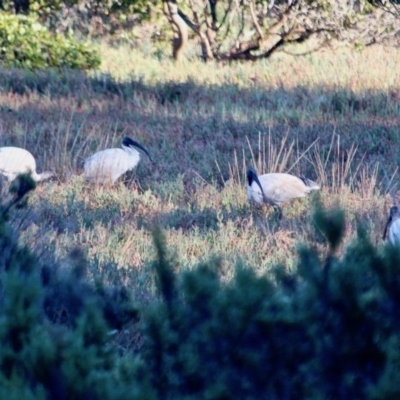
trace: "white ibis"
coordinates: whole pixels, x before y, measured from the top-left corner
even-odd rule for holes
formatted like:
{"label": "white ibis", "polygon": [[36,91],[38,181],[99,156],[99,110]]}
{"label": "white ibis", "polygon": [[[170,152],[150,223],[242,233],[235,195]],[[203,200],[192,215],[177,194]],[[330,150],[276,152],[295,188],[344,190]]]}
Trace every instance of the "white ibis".
{"label": "white ibis", "polygon": [[84,179],[89,182],[101,184],[114,184],[116,180],[128,171],[134,169],[140,161],[140,153],[135,148],[141,149],[149,158],[151,162],[152,160],[147,150],[141,145],[126,135],[122,142],[122,149],[116,148],[108,149],[100,151],[87,158],[84,163]]}
{"label": "white ibis", "polygon": [[32,154],[28,151],[24,149],[10,146],[11,147],[0,147],[0,174],[6,177],[10,181],[16,178],[19,174],[26,173],[30,172],[33,179],[38,182],[48,179],[55,175],[51,172],[44,172],[39,175],[36,171],[36,163],[35,159]]}
{"label": "white ibis", "polygon": [[399,245],[400,243],[400,215],[399,208],[396,206],[392,206],[390,209],[389,216],[388,220],[386,224],[383,236],[383,240],[388,239],[391,244],[395,245]]}
{"label": "white ibis", "polygon": [[247,177],[248,181],[247,192],[249,200],[259,204],[266,203],[279,208],[279,216],[281,216],[281,206],[292,199],[304,197],[312,191],[321,189],[319,185],[311,180],[305,178],[301,178],[285,173],[268,173],[257,177],[257,172],[252,168],[247,169]]}

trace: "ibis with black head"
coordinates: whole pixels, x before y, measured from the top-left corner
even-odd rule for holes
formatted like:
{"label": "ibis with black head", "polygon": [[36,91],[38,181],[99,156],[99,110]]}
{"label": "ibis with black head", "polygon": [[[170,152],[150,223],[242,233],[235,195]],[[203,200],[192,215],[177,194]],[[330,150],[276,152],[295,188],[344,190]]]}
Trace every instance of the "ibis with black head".
{"label": "ibis with black head", "polygon": [[247,182],[248,180],[247,191],[248,199],[252,202],[259,204],[268,204],[278,208],[280,218],[282,214],[281,206],[292,199],[305,197],[313,191],[319,190],[320,186],[315,182],[309,179],[297,177],[293,175],[285,173],[269,173],[258,176],[256,170],[250,167],[247,171]]}
{"label": "ibis with black head", "polygon": [[140,160],[140,152],[135,148],[142,150],[149,158],[151,162],[153,162],[147,149],[127,135],[122,142],[122,149],[117,148],[113,148],[100,151],[87,158],[84,163],[84,179],[88,182],[106,185],[112,185],[124,174],[128,171],[133,170],[138,164]]}

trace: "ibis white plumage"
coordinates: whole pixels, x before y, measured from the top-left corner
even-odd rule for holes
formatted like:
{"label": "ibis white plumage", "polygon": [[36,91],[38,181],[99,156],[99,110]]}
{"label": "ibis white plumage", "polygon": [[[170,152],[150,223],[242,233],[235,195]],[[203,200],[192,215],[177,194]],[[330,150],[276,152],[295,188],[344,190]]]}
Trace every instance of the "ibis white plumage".
{"label": "ibis white plumage", "polygon": [[313,181],[305,178],[301,178],[285,173],[269,173],[259,176],[253,168],[249,168],[247,172],[247,178],[248,182],[247,191],[248,197],[250,201],[260,204],[266,203],[278,208],[281,214],[281,206],[292,199],[304,197],[311,192],[320,189],[319,185]]}
{"label": "ibis white plumage", "polygon": [[387,221],[384,232],[383,237],[384,240],[388,239],[391,244],[395,245],[399,245],[400,243],[400,215],[399,208],[396,206],[392,206],[390,209],[388,221]]}
{"label": "ibis white plumage", "polygon": [[118,178],[128,171],[134,169],[140,161],[140,153],[135,148],[141,149],[149,158],[151,162],[152,160],[149,153],[142,145],[127,136],[122,140],[122,149],[116,148],[108,149],[100,151],[87,158],[84,163],[84,179],[89,182],[101,184],[114,184]]}
{"label": "ibis white plumage", "polygon": [[10,181],[16,178],[20,174],[27,173],[31,173],[32,178],[37,182],[45,180],[50,178],[54,176],[54,173],[50,172],[45,172],[38,174],[36,170],[36,163],[35,159],[31,153],[23,148],[15,147],[9,146],[11,147],[0,147],[0,174],[7,178]]}

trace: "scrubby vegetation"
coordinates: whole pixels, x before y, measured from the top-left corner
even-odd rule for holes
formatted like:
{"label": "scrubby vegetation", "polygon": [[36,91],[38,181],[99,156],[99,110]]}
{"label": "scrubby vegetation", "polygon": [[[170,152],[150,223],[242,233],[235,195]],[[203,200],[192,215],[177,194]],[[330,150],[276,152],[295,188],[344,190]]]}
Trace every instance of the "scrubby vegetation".
{"label": "scrubby vegetation", "polygon": [[[220,259],[209,260],[190,271],[177,272],[179,261],[169,254],[164,236],[159,229],[153,233],[157,255],[154,265],[156,291],[151,304],[137,304],[121,285],[117,289],[98,275],[91,283],[87,281],[87,262],[78,250],[70,254],[68,266],[38,257],[22,244],[8,222],[34,184],[27,175],[14,182],[11,201],[1,207],[0,232],[1,267],[0,276],[0,335],[2,342],[0,353],[0,394],[11,398],[42,399],[209,399],[233,398],[260,399],[334,399],[341,398],[364,399],[396,398],[400,393],[398,381],[399,299],[400,282],[397,271],[400,260],[400,249],[387,246],[380,252],[373,246],[362,227],[358,227],[358,236],[341,257],[335,255],[345,224],[344,213],[338,210],[324,211],[318,203],[314,218],[316,227],[327,240],[328,255],[322,258],[312,246],[299,249],[296,270],[291,274],[278,265],[269,276],[258,276],[253,269],[238,263],[231,279],[225,282]],[[128,346],[123,336],[140,335],[140,345]]]}
{"label": "scrubby vegetation", "polygon": [[3,204],[0,209],[0,250],[1,254],[0,291],[0,335],[2,343],[0,358],[0,392],[3,397],[34,399],[70,399],[101,398],[105,399],[138,398],[139,391],[133,379],[125,381],[130,374],[134,375],[136,366],[132,364],[127,369],[117,356],[116,348],[110,345],[109,340],[113,328],[120,327],[123,320],[135,321],[137,312],[122,286],[115,288],[90,285],[85,281],[86,265],[78,250],[71,254],[69,268],[59,266],[55,260],[41,260],[26,247],[19,243],[18,234],[11,229],[7,222],[15,211],[23,205],[26,194],[36,186],[29,176],[22,176],[13,183],[12,191],[13,195],[8,204]]}
{"label": "scrubby vegetation", "polygon": [[[164,48],[110,48],[103,45],[100,72],[86,74],[79,72],[0,70],[0,143],[28,148],[36,157],[39,170],[54,170],[59,180],[38,184],[25,206],[21,199],[30,186],[2,187],[0,310],[0,335],[4,344],[0,350],[0,387],[12,398],[108,398],[173,399],[222,398],[277,399],[398,398],[397,267],[399,263],[398,250],[385,246],[381,238],[387,215],[386,191],[397,184],[400,79],[395,72],[400,59],[397,50],[381,48],[356,53],[345,49],[295,58],[281,54],[255,64],[202,64],[193,50],[190,61],[179,66],[168,59]],[[319,207],[314,211],[314,198],[293,201],[284,208],[282,221],[276,222],[269,208],[252,209],[246,200],[245,169],[252,164],[259,172],[284,171],[308,177],[322,184]],[[101,149],[120,146],[121,138],[128,133],[150,150],[154,165],[143,157],[136,171],[110,188],[89,186],[80,176],[83,159]],[[394,179],[388,184],[384,178],[383,169]]]}
{"label": "scrubby vegetation", "polygon": [[67,38],[59,34],[54,34],[38,22],[37,18],[32,16],[10,15],[0,11],[0,65],[7,68],[21,68],[35,70],[48,68],[69,69],[77,69],[84,70],[96,68],[100,65],[100,56],[96,49],[89,45],[76,42],[73,38]]}
{"label": "scrubby vegetation", "polygon": [[[387,215],[384,196],[386,186],[381,167],[391,176],[399,163],[398,107],[397,94],[399,83],[394,71],[399,60],[397,52],[384,50],[359,53],[341,51],[302,58],[277,57],[268,62],[251,65],[211,66],[197,62],[181,68],[157,54],[103,48],[105,56],[101,75],[86,76],[80,73],[23,73],[16,71],[0,71],[0,84],[3,89],[0,99],[0,133],[3,145],[15,145],[28,148],[38,160],[38,170],[54,170],[61,182],[41,184],[33,196],[28,214],[21,223],[23,227],[22,239],[40,251],[53,250],[62,258],[79,242],[93,267],[105,270],[108,264],[136,271],[139,285],[147,286],[149,268],[154,256],[149,232],[155,222],[167,228],[167,240],[185,266],[192,267],[212,254],[223,255],[227,277],[232,275],[231,266],[239,258],[262,274],[279,262],[292,269],[298,242],[319,242],[310,223],[310,203],[308,199],[293,202],[284,208],[284,218],[278,227],[270,217],[268,209],[260,216],[249,209],[245,188],[245,167],[253,164],[261,174],[268,171],[288,171],[318,181],[322,186],[322,200],[327,207],[338,201],[348,214],[345,241],[354,237],[356,214],[366,223],[373,242],[379,244]],[[130,134],[149,150],[156,164],[151,164],[144,157],[134,173],[110,189],[89,187],[80,178],[83,159],[101,149],[120,146],[121,137]]]}

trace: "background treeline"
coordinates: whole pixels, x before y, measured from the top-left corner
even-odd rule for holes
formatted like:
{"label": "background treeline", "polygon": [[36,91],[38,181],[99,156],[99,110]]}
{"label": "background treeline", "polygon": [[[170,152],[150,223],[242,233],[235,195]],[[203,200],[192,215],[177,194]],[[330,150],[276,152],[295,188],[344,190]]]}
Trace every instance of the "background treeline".
{"label": "background treeline", "polygon": [[99,50],[93,43],[89,43],[89,38],[112,38],[116,33],[127,32],[143,20],[148,20],[151,16],[150,2],[141,0],[105,1],[53,1],[41,0],[37,1],[21,0],[10,1],[4,0],[0,2],[0,65],[9,68],[21,68],[34,70],[51,68],[88,70],[98,68],[101,60]]}
{"label": "background treeline", "polygon": [[32,14],[38,16],[41,22],[54,31],[59,33],[75,30],[82,35],[103,36],[114,33],[118,30],[131,28],[134,24],[140,21],[150,19],[155,16],[151,14],[156,3],[148,0],[124,0],[118,1],[98,0],[94,1],[86,0],[32,0],[0,0],[0,8],[4,11],[14,14]]}
{"label": "background treeline", "polygon": [[226,282],[221,273],[219,260],[215,259],[179,274],[173,271],[179,262],[167,250],[162,233],[156,229],[153,234],[157,257],[154,263],[154,287],[148,287],[152,302],[134,300],[135,294],[124,290],[123,280],[128,278],[116,274],[111,282],[98,275],[89,280],[84,255],[77,249],[72,252],[67,263],[41,257],[19,244],[18,233],[10,224],[15,210],[24,206],[25,196],[35,185],[26,177],[13,183],[11,199],[1,206],[0,234],[0,393],[2,398],[47,399],[284,399],[396,399],[400,393],[400,383],[397,378],[400,353],[400,281],[398,272],[400,253],[397,248],[387,247],[380,252],[371,244],[362,227],[341,258],[334,256],[345,227],[344,213],[338,210],[324,211],[317,204],[314,219],[321,241],[326,241],[327,255],[323,257],[311,248],[299,248],[297,271],[291,275],[278,265],[270,276],[257,276],[253,270],[238,263],[234,278]]}
{"label": "background treeline", "polygon": [[[6,20],[0,30],[0,44],[3,64],[7,66],[25,67],[33,69],[43,68],[43,62],[36,62],[34,54],[40,55],[44,43],[51,44],[44,66],[53,67],[86,69],[97,68],[100,62],[97,54],[87,54],[88,50],[76,45],[70,52],[83,60],[75,63],[71,62],[72,57],[63,63],[54,59],[63,60],[66,52],[62,50],[59,55],[55,48],[64,46],[59,35],[57,44],[52,43],[52,35],[43,36],[42,29],[35,28],[38,23],[55,33],[69,35],[69,47],[73,46],[73,39],[85,37],[106,39],[116,42],[125,41],[136,47],[151,42],[171,43],[172,55],[177,62],[185,57],[189,43],[196,44],[196,57],[200,57],[205,61],[255,60],[270,57],[278,51],[301,54],[317,51],[327,47],[349,45],[359,49],[368,46],[379,44],[397,45],[400,28],[400,11],[396,1],[364,0],[357,1],[337,0],[245,0],[239,2],[232,0],[199,0],[195,1],[157,0],[99,0],[95,1],[83,0],[0,0],[0,20],[4,18],[3,13],[14,15],[14,19]],[[18,51],[12,57],[9,53],[28,37],[41,44],[31,45],[29,51]],[[19,16],[24,14],[34,18],[28,25]],[[10,62],[14,58],[19,62]]]}

